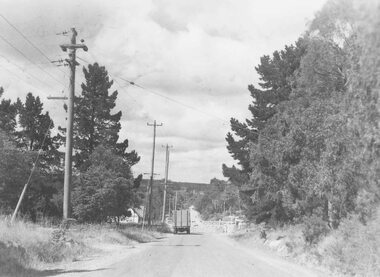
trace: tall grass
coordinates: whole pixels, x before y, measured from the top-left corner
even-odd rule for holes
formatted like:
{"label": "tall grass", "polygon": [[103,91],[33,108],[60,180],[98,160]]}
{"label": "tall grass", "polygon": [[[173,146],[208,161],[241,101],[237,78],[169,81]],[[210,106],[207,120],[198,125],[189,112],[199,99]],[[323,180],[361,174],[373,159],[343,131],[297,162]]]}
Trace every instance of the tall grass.
{"label": "tall grass", "polygon": [[104,245],[114,244],[125,245],[132,245],[137,243],[148,242],[152,241],[161,236],[159,230],[146,230],[142,231],[140,226],[112,226],[108,224],[101,225],[97,224],[78,224],[67,229],[47,224],[43,226],[24,221],[20,221],[10,224],[8,219],[0,216],[0,276],[33,276],[36,270],[44,268],[46,264],[64,261],[71,261],[79,259],[91,252],[98,251],[102,251]]}
{"label": "tall grass", "polygon": [[311,245],[304,233],[305,229],[305,224],[283,226],[282,228],[267,230],[267,235],[265,239],[260,238],[260,230],[259,226],[251,230],[244,230],[232,235],[233,238],[249,246],[269,248],[275,251],[280,255],[290,257],[299,263],[318,268],[323,271],[323,269],[327,270],[335,276],[363,276],[374,277],[380,276],[380,207],[375,216],[364,225],[360,221],[358,216],[352,216],[342,221],[338,229],[332,231]]}
{"label": "tall grass", "polygon": [[340,272],[347,275],[354,276],[380,276],[380,208],[375,217],[365,225],[362,224],[356,216],[343,221],[338,229],[326,237],[318,246],[318,252],[323,256],[322,263],[335,272]]}
{"label": "tall grass", "polygon": [[3,219],[0,219],[0,274],[1,276],[17,272],[26,272],[28,268],[41,268],[41,264],[52,263],[60,261],[76,259],[87,251],[88,247],[82,242],[66,237],[62,233],[62,238],[58,239],[54,237],[56,229],[50,228],[44,228],[37,225],[22,221],[17,221],[12,224]]}

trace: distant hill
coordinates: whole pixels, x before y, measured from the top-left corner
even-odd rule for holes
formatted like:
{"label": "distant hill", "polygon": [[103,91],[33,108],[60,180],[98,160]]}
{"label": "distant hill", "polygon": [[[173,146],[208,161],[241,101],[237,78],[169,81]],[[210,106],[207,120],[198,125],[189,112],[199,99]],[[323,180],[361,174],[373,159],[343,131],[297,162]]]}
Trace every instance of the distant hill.
{"label": "distant hill", "polygon": [[[172,190],[188,190],[186,191],[194,190],[199,192],[203,192],[211,185],[204,183],[200,183],[182,182],[168,181],[168,187]],[[164,187],[164,181],[163,179],[161,180],[154,180],[153,187],[156,188]],[[141,183],[141,187],[146,188],[146,187],[149,183],[149,179],[143,179]]]}

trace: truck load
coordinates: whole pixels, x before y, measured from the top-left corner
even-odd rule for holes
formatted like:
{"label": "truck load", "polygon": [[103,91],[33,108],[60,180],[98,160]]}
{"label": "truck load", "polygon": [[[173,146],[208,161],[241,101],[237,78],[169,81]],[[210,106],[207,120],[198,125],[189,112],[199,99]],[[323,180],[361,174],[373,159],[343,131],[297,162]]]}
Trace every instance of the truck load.
{"label": "truck load", "polygon": [[175,235],[177,232],[182,232],[186,231],[188,235],[189,233],[190,235],[190,221],[191,223],[190,216],[190,211],[188,210],[175,210],[173,215],[174,219],[174,231]]}

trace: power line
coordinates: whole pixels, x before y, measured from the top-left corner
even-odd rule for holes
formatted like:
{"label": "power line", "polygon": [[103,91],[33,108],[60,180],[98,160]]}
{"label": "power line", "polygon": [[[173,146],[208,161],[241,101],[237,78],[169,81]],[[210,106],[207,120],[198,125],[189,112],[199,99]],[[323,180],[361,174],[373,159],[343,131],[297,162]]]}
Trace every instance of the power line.
{"label": "power line", "polygon": [[[10,63],[16,67],[21,71],[26,74],[27,74],[33,78],[34,79],[38,81],[46,86],[51,88],[54,89],[51,85],[38,78],[30,73],[26,71],[20,66],[13,62],[12,62],[7,58],[1,55],[0,56],[4,59],[9,63]],[[16,75],[17,76],[15,73],[13,73],[12,72],[7,69],[9,73],[10,72],[11,72],[11,75],[12,74]],[[20,78],[19,76],[18,78]]]}
{"label": "power line", "polygon": [[41,70],[48,75],[53,79],[59,83],[65,86],[65,84],[52,75],[47,71],[39,65],[33,61],[28,57],[20,50],[16,47],[4,37],[1,35],[0,34],[0,38],[5,42],[12,48],[20,54],[31,63],[38,67]]}
{"label": "power line", "polygon": [[[13,24],[3,15],[1,13],[0,15],[12,28],[16,30],[19,34],[20,35],[35,49],[51,64],[52,62],[52,60],[38,47],[30,40]],[[63,70],[59,69],[61,72],[65,72]]]}
{"label": "power line", "polygon": [[[138,103],[136,99],[132,96],[130,94],[128,91],[124,90],[125,87],[122,86],[117,79],[112,77],[113,74],[110,74],[108,71],[109,76],[115,81],[118,86],[119,91],[120,90],[123,90],[136,104]],[[92,64],[90,62],[78,56],[77,55],[77,59],[81,60],[86,63],[88,64]]]}
{"label": "power line", "polygon": [[173,102],[188,108],[204,114],[211,117],[215,118],[229,124],[229,125],[234,126],[239,129],[242,129],[249,132],[253,133],[256,135],[258,134],[253,130],[248,130],[238,125],[224,119],[213,114],[208,113],[201,110],[192,106],[179,101],[152,90],[144,87],[135,83],[135,82],[129,80],[118,76],[118,78],[127,82],[131,85],[138,87],[153,94],[157,95],[166,99]]}
{"label": "power line", "polygon": [[23,79],[18,75],[10,70],[4,66],[0,64],[0,67],[4,68],[7,72],[14,76],[21,81],[32,86],[33,87],[38,91],[39,89],[34,86],[35,85],[30,84],[26,81]]}
{"label": "power line", "polygon": [[[0,15],[12,28],[16,30],[17,33],[21,36],[35,49],[51,64],[54,62],[37,46],[13,24],[3,15],[1,13]],[[66,85],[52,76],[53,75],[47,74],[51,77],[62,84],[66,88],[69,86],[67,85]],[[68,33],[69,32],[65,31],[54,35],[67,35]],[[56,67],[59,71],[66,75],[66,72],[63,70],[57,67]],[[74,80],[77,85],[81,86],[81,85],[78,80]],[[37,65],[37,63],[33,63],[36,65]]]}
{"label": "power line", "polygon": [[[233,126],[237,128],[253,134],[255,135],[259,135],[259,133],[258,132],[254,130],[250,130],[233,123],[223,118],[217,116],[213,114],[205,112],[197,108],[177,100],[150,89],[144,87],[128,79],[124,78],[119,75],[117,75],[113,74],[113,75],[122,80],[133,86],[134,86],[151,93],[161,97],[169,101],[173,102],[177,104],[193,110],[208,116],[214,118],[224,122],[225,124],[229,124],[231,127]],[[94,57],[93,53],[90,53],[94,60],[96,60],[96,57]],[[89,64],[89,62],[81,58],[78,58],[84,61]],[[261,134],[260,134],[260,136],[271,139]],[[114,80],[118,83],[116,79]],[[242,123],[245,124],[247,123]]]}
{"label": "power line", "polygon": [[150,89],[144,87],[134,82],[119,76],[118,77],[118,78],[129,83],[130,84],[151,93],[159,96],[167,100],[175,103],[193,110],[206,115],[220,120],[226,122],[226,120],[222,118],[217,116],[203,111],[197,108],[190,105],[184,103],[175,99],[174,99],[162,94]]}
{"label": "power line", "polygon": [[1,14],[0,15],[13,29],[14,29],[35,49],[46,59],[50,62],[51,62],[50,58],[47,57],[39,48],[24,35],[21,31],[6,18]]}

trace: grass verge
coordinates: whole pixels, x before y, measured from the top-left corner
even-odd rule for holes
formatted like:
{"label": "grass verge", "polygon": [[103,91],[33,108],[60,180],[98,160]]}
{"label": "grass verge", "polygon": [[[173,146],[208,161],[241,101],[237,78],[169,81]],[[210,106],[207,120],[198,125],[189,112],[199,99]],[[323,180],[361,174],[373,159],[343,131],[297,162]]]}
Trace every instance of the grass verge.
{"label": "grass verge", "polygon": [[380,276],[380,208],[374,217],[364,226],[357,217],[353,216],[341,222],[339,227],[320,239],[317,243],[311,244],[305,239],[304,225],[291,225],[276,229],[267,229],[265,238],[262,235],[262,226],[256,226],[246,230],[242,230],[232,234],[231,237],[245,245],[274,251],[281,256],[290,258],[298,263],[324,271],[333,276]]}
{"label": "grass verge", "polygon": [[77,260],[95,251],[102,251],[104,245],[110,245],[114,244],[123,245],[133,245],[137,243],[141,243],[153,241],[162,236],[162,232],[165,231],[165,226],[158,226],[143,230],[138,226],[120,226],[118,227],[107,224],[102,225],[82,224],[75,225],[68,229],[56,227],[42,227],[39,225],[23,221],[18,221],[11,225],[6,219],[0,217],[0,276],[34,276],[48,264],[60,262],[68,262]]}

